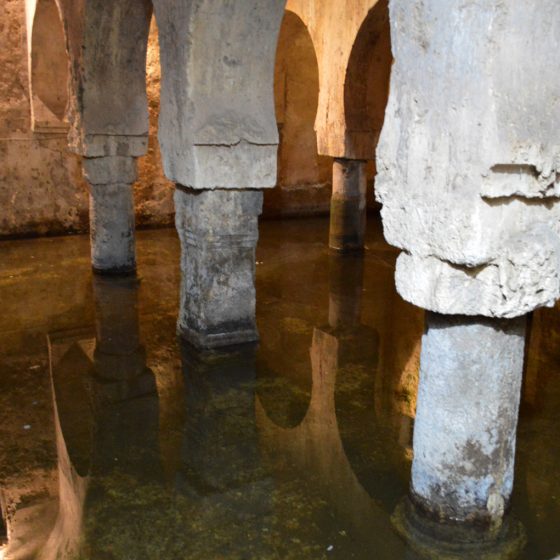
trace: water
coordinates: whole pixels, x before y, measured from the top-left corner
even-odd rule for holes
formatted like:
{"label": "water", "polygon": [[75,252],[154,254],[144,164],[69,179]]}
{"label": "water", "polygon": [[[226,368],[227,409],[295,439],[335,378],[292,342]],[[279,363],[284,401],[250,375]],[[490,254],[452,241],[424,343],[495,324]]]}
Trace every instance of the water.
{"label": "water", "polygon": [[[406,544],[394,529],[391,516],[407,494],[423,312],[401,301],[394,289],[393,274],[396,252],[383,242],[378,221],[370,220],[365,257],[330,257],[326,245],[328,221],[319,219],[263,223],[257,257],[258,321],[261,343],[221,352],[200,353],[175,339],[179,279],[179,245],[171,229],[138,233],[139,280],[100,279],[90,276],[88,238],[76,237],[2,242],[0,248],[0,496],[9,535],[4,558],[121,560],[130,559],[413,559],[421,557],[417,542]],[[532,318],[521,412],[512,518],[521,522],[526,542],[523,550],[513,553],[507,543],[490,558],[550,559],[560,552],[560,439],[558,435],[560,395],[560,313],[543,309]],[[451,558],[444,550],[434,549],[428,558]]]}

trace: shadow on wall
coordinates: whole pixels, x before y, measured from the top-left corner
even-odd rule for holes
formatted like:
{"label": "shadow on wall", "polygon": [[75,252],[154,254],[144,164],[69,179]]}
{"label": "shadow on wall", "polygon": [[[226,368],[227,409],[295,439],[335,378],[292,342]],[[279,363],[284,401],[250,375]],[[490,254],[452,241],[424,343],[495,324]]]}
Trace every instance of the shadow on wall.
{"label": "shadow on wall", "polygon": [[264,193],[264,216],[292,216],[328,213],[330,203],[332,158],[318,155],[314,124],[317,111],[319,91],[319,75],[318,64],[312,40],[305,25],[297,15],[286,10],[281,27],[276,56],[275,77],[275,94],[276,116],[279,130],[280,140],[278,155],[278,182],[277,187]]}

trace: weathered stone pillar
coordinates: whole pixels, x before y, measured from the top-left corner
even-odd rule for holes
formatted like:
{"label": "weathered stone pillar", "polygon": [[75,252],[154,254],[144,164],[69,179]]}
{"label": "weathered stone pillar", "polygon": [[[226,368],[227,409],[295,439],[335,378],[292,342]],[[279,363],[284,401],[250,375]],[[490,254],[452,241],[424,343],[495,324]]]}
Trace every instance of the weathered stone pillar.
{"label": "weathered stone pillar", "polygon": [[255,250],[258,237],[258,217],[262,209],[263,192],[256,190],[196,190],[184,188],[178,185],[175,195],[176,223],[182,246],[181,268],[182,274],[181,297],[178,325],[179,334],[197,347],[212,348],[258,340],[255,316]]}
{"label": "weathered stone pillar", "polygon": [[[277,149],[279,141],[274,102],[274,73],[276,48],[286,0],[231,2],[227,0],[212,1],[212,10],[193,8],[192,3],[172,0],[157,0],[153,2],[158,23],[162,71],[161,104],[158,133],[165,176],[176,184],[176,223],[182,245],[182,286],[178,328],[182,336],[198,347],[210,348],[256,340],[254,275],[255,271],[255,247],[258,235],[257,219],[262,207],[262,189],[273,188],[277,180]],[[184,40],[186,36],[193,38],[186,44]]]}
{"label": "weathered stone pillar", "polygon": [[422,346],[420,379],[414,437],[414,457],[412,470],[411,499],[421,511],[438,520],[475,523],[490,527],[499,524],[508,505],[513,485],[516,432],[523,366],[525,336],[525,317],[513,319],[491,319],[480,317],[448,316],[428,312]]}
{"label": "weathered stone pillar", "polygon": [[553,306],[560,295],[560,238],[558,229],[560,174],[558,131],[554,124],[560,117],[560,104],[554,102],[560,90],[560,74],[547,75],[548,59],[557,49],[557,38],[550,30],[550,22],[560,17],[560,3],[544,0],[537,11],[529,2],[492,0],[468,5],[460,0],[425,0],[413,11],[406,0],[390,0],[392,51],[394,55],[389,101],[377,152],[376,196],[381,203],[386,241],[403,250],[396,263],[396,283],[399,294],[407,301],[439,315],[430,316],[422,350],[420,390],[414,440],[412,499],[420,512],[467,525],[470,520],[499,525],[512,489],[515,434],[524,341],[524,315],[542,306]]}
{"label": "weathered stone pillar", "polygon": [[136,178],[136,162],[134,157],[126,156],[104,156],[106,157],[84,158],[83,163],[85,177],[90,187],[90,229],[92,265],[94,272],[101,274],[133,274],[136,268],[135,253],[135,218],[132,186]]}
{"label": "weathered stone pillar", "polygon": [[329,248],[342,252],[363,250],[366,222],[366,161],[336,158],[333,164],[333,190],[331,202],[329,242]]}

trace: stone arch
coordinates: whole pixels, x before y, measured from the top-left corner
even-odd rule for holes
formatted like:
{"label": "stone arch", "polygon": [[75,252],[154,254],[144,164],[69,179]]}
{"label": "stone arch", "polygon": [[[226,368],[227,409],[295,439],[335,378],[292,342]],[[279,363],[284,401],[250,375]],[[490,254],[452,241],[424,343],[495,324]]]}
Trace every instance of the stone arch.
{"label": "stone arch", "polygon": [[275,99],[276,117],[280,138],[278,154],[278,188],[265,193],[265,212],[276,214],[293,213],[297,207],[297,213],[303,213],[329,210],[331,161],[328,157],[318,155],[316,133],[314,127],[319,101],[319,66],[312,38],[307,27],[299,15],[287,9],[282,20],[276,53],[275,76]]}
{"label": "stone arch", "polygon": [[66,131],[67,127],[65,120],[68,98],[68,91],[69,67],[65,35],[59,8],[55,0],[37,0],[31,15],[29,71],[30,79],[30,98],[32,122],[32,128],[35,132],[46,133],[58,133]]}
{"label": "stone arch", "polygon": [[344,106],[347,150],[357,159],[370,160],[374,158],[375,151],[383,123],[389,92],[389,83],[392,60],[390,34],[388,0],[379,0],[370,10],[360,27],[353,45],[347,65],[344,88]]}
{"label": "stone arch", "polygon": [[285,0],[247,0],[240,2],[225,0],[196,0],[192,2],[176,2],[172,0],[155,0],[154,4],[160,35],[162,78],[159,138],[167,177],[184,186],[197,189],[260,189],[275,186],[278,136],[275,120],[273,86],[275,52]]}

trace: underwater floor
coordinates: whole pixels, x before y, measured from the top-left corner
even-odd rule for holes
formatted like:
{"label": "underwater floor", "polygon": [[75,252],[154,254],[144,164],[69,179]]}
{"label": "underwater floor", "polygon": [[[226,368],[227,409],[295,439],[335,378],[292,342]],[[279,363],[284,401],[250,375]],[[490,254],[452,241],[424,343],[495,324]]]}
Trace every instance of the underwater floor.
{"label": "underwater floor", "polygon": [[[335,257],[327,251],[328,219],[263,222],[257,256],[257,313],[261,344],[211,353],[200,353],[177,340],[175,332],[179,285],[179,244],[174,230],[141,231],[137,233],[138,280],[92,278],[87,236],[0,242],[0,500],[4,521],[0,528],[0,559],[176,560],[185,559],[395,559],[484,557],[458,551],[426,549],[425,543],[405,542],[395,530],[392,516],[408,489],[423,313],[400,299],[394,288],[393,274],[396,252],[383,241],[379,222],[372,218],[368,227],[367,250],[363,256]],[[560,552],[560,309],[538,310],[531,320],[518,440],[516,478],[511,515],[522,528],[523,539],[492,552],[492,558],[550,559]]]}

